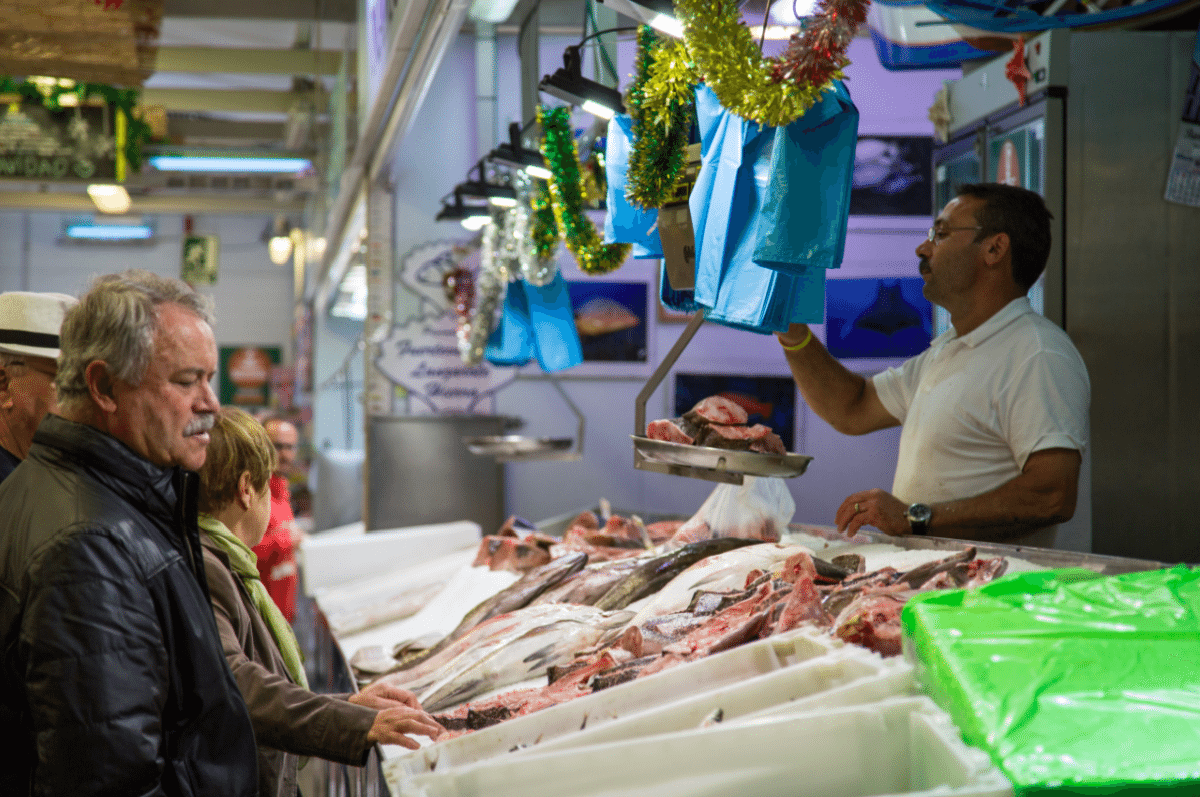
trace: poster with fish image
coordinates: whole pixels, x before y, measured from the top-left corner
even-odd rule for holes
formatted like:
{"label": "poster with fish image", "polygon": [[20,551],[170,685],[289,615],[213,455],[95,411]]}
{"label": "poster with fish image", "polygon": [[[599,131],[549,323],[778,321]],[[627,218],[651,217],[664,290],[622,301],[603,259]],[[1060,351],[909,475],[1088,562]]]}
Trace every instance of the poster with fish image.
{"label": "poster with fish image", "polygon": [[829,279],[826,284],[826,345],[830,353],[836,358],[906,358],[916,355],[928,347],[932,336],[932,305],[922,294],[923,280],[917,277],[882,279]]}
{"label": "poster with fish image", "polygon": [[697,403],[710,396],[721,396],[741,406],[748,414],[748,425],[763,424],[770,427],[781,438],[786,449],[793,452],[797,450],[797,391],[792,376],[763,376],[720,374],[696,374],[676,373],[674,380],[674,417],[680,417]]}
{"label": "poster with fish image", "polygon": [[927,136],[903,136],[859,135],[856,150],[849,213],[853,216],[918,216],[927,218],[933,215],[930,177],[932,169],[932,138]]}
{"label": "poster with fish image", "polygon": [[584,362],[645,364],[649,363],[648,350],[648,287],[646,282],[588,281],[567,281],[577,329],[581,340]]}

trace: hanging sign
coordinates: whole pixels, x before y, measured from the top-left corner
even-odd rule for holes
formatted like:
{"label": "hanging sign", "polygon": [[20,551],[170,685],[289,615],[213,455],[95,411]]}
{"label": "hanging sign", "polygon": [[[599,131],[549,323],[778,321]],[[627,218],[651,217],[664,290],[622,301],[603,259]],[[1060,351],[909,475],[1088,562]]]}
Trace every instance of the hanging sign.
{"label": "hanging sign", "polygon": [[398,269],[397,320],[377,348],[376,367],[386,378],[407,391],[409,414],[467,413],[488,414],[494,412],[494,393],[514,378],[514,369],[496,369],[483,362],[469,366],[462,361],[457,338],[458,319],[443,284],[445,274],[461,265],[468,267],[478,263],[479,244],[441,239],[419,245],[404,255]]}
{"label": "hanging sign", "polygon": [[217,284],[218,270],[219,238],[215,236],[184,235],[181,257],[181,279],[194,286],[201,285],[211,286]]}
{"label": "hanging sign", "polygon": [[1181,126],[1169,174],[1165,197],[1168,201],[1200,208],[1200,32],[1198,32],[1196,45],[1193,53],[1188,88],[1185,94]]}
{"label": "hanging sign", "polygon": [[221,405],[232,405],[242,407],[271,407],[270,388],[273,370],[281,361],[281,347],[246,345],[248,346],[220,347],[219,352],[220,386],[219,397]]}
{"label": "hanging sign", "polygon": [[456,337],[457,321],[453,314],[447,313],[432,320],[410,319],[406,323],[393,325],[387,338],[380,343],[376,366],[387,378],[408,391],[410,414],[477,413],[490,414],[493,410],[493,395],[501,387],[509,383],[514,376],[513,369],[496,369],[483,362],[473,365],[465,364],[460,355]]}
{"label": "hanging sign", "polygon": [[117,180],[116,141],[113,133],[112,110],[108,105],[49,109],[39,102],[22,98],[18,100],[19,95],[4,95],[0,100],[0,179],[47,182],[67,181],[112,182]]}

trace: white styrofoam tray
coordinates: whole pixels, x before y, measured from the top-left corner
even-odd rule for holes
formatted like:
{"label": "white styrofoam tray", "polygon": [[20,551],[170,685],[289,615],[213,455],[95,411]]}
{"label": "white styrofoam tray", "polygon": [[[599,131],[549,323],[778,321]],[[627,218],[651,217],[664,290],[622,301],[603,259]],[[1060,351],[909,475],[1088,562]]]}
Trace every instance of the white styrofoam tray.
{"label": "white styrofoam tray", "polygon": [[306,587],[313,595],[324,589],[406,568],[465,547],[478,544],[482,537],[480,525],[472,521],[463,520],[453,522],[423,525],[360,534],[314,535],[307,536],[300,547]]}
{"label": "white styrofoam tray", "polygon": [[791,713],[874,702],[893,697],[918,694],[912,666],[899,657],[886,659],[857,646],[846,646],[834,652],[716,689],[708,690],[659,706],[649,708],[520,750],[515,755],[573,748],[694,729],[720,713],[720,723],[731,724],[777,713]]}
{"label": "white styrofoam tray", "polygon": [[578,732],[581,728],[596,727],[620,717],[698,693],[717,689],[803,661],[826,655],[841,643],[826,635],[801,632],[761,640],[656,673],[458,737],[410,751],[400,749],[401,753],[385,762],[384,767],[389,779],[471,764],[519,748]]}
{"label": "white styrofoam tray", "polygon": [[926,697],[904,697],[858,706],[829,709],[571,749],[497,758],[470,766],[406,778],[393,789],[409,797],[628,797],[650,794],[660,797],[711,797],[739,794],[767,797],[812,793],[826,797],[861,797],[902,794],[919,797],[1011,797],[1013,788],[982,751],[964,745],[949,717]]}

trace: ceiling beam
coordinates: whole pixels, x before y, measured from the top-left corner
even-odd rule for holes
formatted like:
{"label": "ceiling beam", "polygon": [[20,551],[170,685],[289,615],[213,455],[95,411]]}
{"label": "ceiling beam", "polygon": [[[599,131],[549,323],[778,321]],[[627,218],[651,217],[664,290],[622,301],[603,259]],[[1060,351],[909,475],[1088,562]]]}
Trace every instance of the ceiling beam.
{"label": "ceiling beam", "polygon": [[[193,194],[175,196],[168,195],[132,197],[131,214],[200,213],[255,214],[293,213],[304,211],[305,197],[291,197],[283,199]],[[96,213],[96,207],[87,195],[58,192],[28,192],[0,191],[0,210],[55,211],[86,214]]]}
{"label": "ceiling beam", "polygon": [[142,91],[140,101],[142,105],[163,107],[169,112],[199,112],[204,111],[287,114],[298,102],[311,98],[311,92],[276,91],[256,89],[221,90],[217,89],[185,89],[147,88]]}
{"label": "ceiling beam", "polygon": [[342,52],[330,50],[188,47],[159,47],[155,71],[160,72],[305,75],[337,75],[342,61]]}
{"label": "ceiling beam", "polygon": [[334,22],[355,22],[357,14],[357,0],[164,0],[163,15],[167,17],[203,17],[237,19],[289,20],[322,20]]}
{"label": "ceiling beam", "polygon": [[[267,145],[276,146],[285,136],[286,122],[244,121],[177,114],[170,114],[168,123],[169,137],[173,142],[185,144],[192,142],[219,141],[240,142],[240,146]],[[328,123],[319,122],[314,125],[313,135],[320,137],[327,133]]]}

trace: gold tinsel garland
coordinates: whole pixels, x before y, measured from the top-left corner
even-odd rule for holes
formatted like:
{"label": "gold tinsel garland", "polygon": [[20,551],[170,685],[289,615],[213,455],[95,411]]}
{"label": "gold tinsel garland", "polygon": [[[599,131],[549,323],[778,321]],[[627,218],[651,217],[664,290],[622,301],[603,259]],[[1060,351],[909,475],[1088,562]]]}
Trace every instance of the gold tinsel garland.
{"label": "gold tinsel garland", "polygon": [[683,174],[691,104],[690,99],[672,99],[665,108],[652,113],[653,106],[647,99],[646,88],[656,61],[658,37],[648,25],[639,26],[635,79],[628,93],[627,103],[631,120],[631,145],[626,180],[625,195],[632,205],[643,208],[659,208],[670,199]]}
{"label": "gold tinsel garland", "polygon": [[850,40],[864,18],[868,0],[822,0],[818,14],[811,20],[802,35],[794,36],[786,53],[779,59],[764,59],[750,31],[741,20],[737,1],[674,0],[676,12],[683,25],[687,49],[700,75],[716,95],[723,107],[742,117],[766,126],[784,126],[798,118],[812,106],[831,80],[843,78],[842,67],[849,63],[844,54]]}
{"label": "gold tinsel garland", "polygon": [[552,206],[556,223],[566,245],[575,257],[581,270],[590,275],[606,274],[618,268],[627,258],[631,249],[631,244],[604,244],[594,224],[583,213],[584,188],[578,152],[571,130],[569,108],[539,106],[538,119],[543,131],[542,153],[552,175],[549,184]]}

